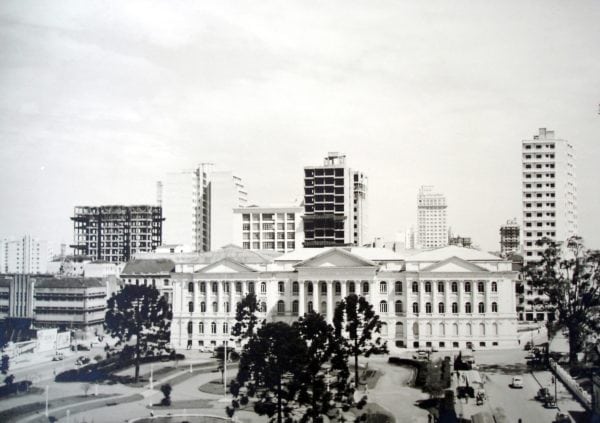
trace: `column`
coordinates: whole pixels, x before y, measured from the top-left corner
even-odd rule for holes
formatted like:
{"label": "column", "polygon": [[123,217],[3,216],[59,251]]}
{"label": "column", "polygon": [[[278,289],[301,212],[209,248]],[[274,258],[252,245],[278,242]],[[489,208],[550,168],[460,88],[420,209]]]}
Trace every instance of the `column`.
{"label": "column", "polygon": [[326,280],[327,288],[327,322],[331,323],[333,319],[333,310],[334,306],[333,297],[333,285],[331,280]]}
{"label": "column", "polygon": [[231,281],[229,282],[230,292],[230,311],[229,315],[235,315],[236,310],[235,295],[235,285],[236,285],[235,281]]}
{"label": "column", "polygon": [[316,281],[313,281],[313,308],[315,313],[319,313],[320,311],[320,296],[319,292],[320,288],[320,282]]}
{"label": "column", "polygon": [[242,284],[242,295],[243,297],[247,296],[248,292],[248,281],[243,281]]}
{"label": "column", "polygon": [[224,311],[223,308],[223,297],[224,299],[223,290],[223,281],[217,281],[217,308],[218,312]]}
{"label": "column", "polygon": [[302,280],[298,280],[299,290],[299,310],[298,308],[299,316],[302,317],[305,313],[305,292],[304,281]]}
{"label": "column", "polygon": [[[205,296],[206,306],[206,313],[212,313],[212,281],[205,281],[205,292],[206,298]],[[207,329],[209,330],[210,328],[205,328],[205,333]]]}

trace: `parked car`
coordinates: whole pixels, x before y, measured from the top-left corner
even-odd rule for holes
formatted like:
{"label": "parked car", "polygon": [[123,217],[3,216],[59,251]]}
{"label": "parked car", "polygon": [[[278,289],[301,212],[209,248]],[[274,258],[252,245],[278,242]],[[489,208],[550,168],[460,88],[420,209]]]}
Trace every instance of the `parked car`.
{"label": "parked car", "polygon": [[524,349],[524,350],[528,351],[532,349],[533,345],[532,342],[529,341],[525,344]]}
{"label": "parked car", "polygon": [[523,380],[522,376],[515,376],[512,378],[511,387],[513,388],[523,389]]}
{"label": "parked car", "polygon": [[429,358],[430,352],[423,350],[419,350],[413,355],[413,359],[418,360],[428,360]]}
{"label": "parked car", "polygon": [[52,360],[55,361],[60,361],[64,359],[64,354],[62,353],[56,353]]}
{"label": "parked car", "polygon": [[572,423],[572,421],[568,415],[561,413],[557,413],[556,417],[555,418],[552,423]]}
{"label": "parked car", "polygon": [[540,388],[537,393],[535,397],[536,400],[540,401],[545,402],[546,398],[547,398],[551,395],[548,389],[549,388]]}
{"label": "parked car", "polygon": [[76,349],[79,351],[90,351],[90,346],[86,344],[80,344],[82,343],[78,344],[77,343]]}
{"label": "parked car", "polygon": [[75,364],[78,366],[84,365],[90,363],[90,358],[85,356],[81,356],[76,360]]}

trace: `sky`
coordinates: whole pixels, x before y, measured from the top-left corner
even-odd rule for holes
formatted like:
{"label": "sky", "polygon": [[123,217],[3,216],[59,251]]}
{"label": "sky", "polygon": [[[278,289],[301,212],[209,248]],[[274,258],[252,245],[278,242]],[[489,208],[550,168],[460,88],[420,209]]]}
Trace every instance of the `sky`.
{"label": "sky", "polygon": [[28,234],[56,243],[73,241],[72,214],[74,205],[129,204],[154,204],[157,183],[170,171],[191,168],[202,162],[214,162],[217,169],[234,170],[244,181],[252,204],[286,203],[302,197],[303,166],[320,164],[329,150],[345,152],[349,165],[366,173],[369,179],[369,235],[393,239],[396,232],[416,223],[416,197],[420,185],[433,185],[448,198],[448,220],[454,233],[470,237],[485,250],[499,250],[499,228],[508,218],[521,217],[521,142],[546,127],[575,146],[580,233],[589,247],[600,248],[600,197],[597,190],[600,173],[600,1],[569,1],[352,1],[111,1],[103,2],[3,0],[0,7],[0,237]]}

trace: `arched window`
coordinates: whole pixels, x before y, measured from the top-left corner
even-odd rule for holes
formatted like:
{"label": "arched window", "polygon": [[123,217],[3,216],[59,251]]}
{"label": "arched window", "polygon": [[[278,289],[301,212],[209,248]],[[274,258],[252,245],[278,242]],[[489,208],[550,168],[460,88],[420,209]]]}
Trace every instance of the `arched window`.
{"label": "arched window", "polygon": [[431,323],[427,323],[426,326],[426,335],[428,336],[432,336],[432,327]]}
{"label": "arched window", "polygon": [[387,293],[387,282],[385,281],[381,281],[379,285],[380,289],[380,293],[384,294]]}
{"label": "arched window", "polygon": [[441,301],[438,305],[438,311],[440,314],[444,314],[445,312],[445,304],[442,302]]}
{"label": "arched window", "polygon": [[456,293],[458,290],[458,286],[457,282],[452,282],[451,285],[451,292]]}
{"label": "arched window", "polygon": [[217,293],[218,291],[218,283],[216,282],[212,282],[212,291],[213,293]]}
{"label": "arched window", "polygon": [[484,336],[486,335],[485,323],[480,323],[479,326],[479,335]]}
{"label": "arched window", "polygon": [[431,314],[432,312],[432,306],[430,302],[428,302],[425,304],[426,312],[427,314]]}
{"label": "arched window", "polygon": [[242,291],[242,283],[240,282],[236,282],[235,287],[235,289],[237,293],[241,293]]}
{"label": "arched window", "polygon": [[199,322],[198,326],[198,330],[199,334],[204,334],[204,326],[203,322]]}
{"label": "arched window", "polygon": [[260,290],[263,294],[267,292],[267,286],[266,282],[261,282],[260,286]]}
{"label": "arched window", "polygon": [[453,323],[452,328],[453,326],[453,336],[458,336],[459,334],[459,327],[457,323]]}
{"label": "arched window", "polygon": [[299,304],[298,300],[294,300],[292,303],[292,314],[297,315],[298,315],[299,311]]}
{"label": "arched window", "polygon": [[226,313],[230,313],[230,303],[228,302],[224,302],[224,309]]}
{"label": "arched window", "polygon": [[413,313],[418,314],[419,312],[419,304],[416,302],[414,302],[412,306],[413,312]]}
{"label": "arched window", "polygon": [[188,291],[191,293],[195,292],[194,291],[194,284],[193,282],[189,282],[188,285]]}
{"label": "arched window", "polygon": [[445,336],[445,325],[444,323],[440,323],[439,326],[439,335],[441,336]]}
{"label": "arched window", "polygon": [[312,301],[308,301],[307,306],[307,308],[308,312],[312,312],[314,311],[313,307],[313,303]]}
{"label": "arched window", "polygon": [[307,287],[307,293],[311,295],[313,294],[313,284],[312,282],[308,282]]}
{"label": "arched window", "polygon": [[200,285],[200,291],[201,293],[205,293],[206,291],[206,284],[205,282],[201,282]]}
{"label": "arched window", "polygon": [[264,302],[261,302],[261,307],[260,311],[264,313],[268,312],[267,311],[267,306],[266,302],[262,301]]}
{"label": "arched window", "polygon": [[352,294],[356,292],[356,289],[355,282],[352,281],[348,283],[348,289],[349,293],[353,293]]}
{"label": "arched window", "polygon": [[[248,282],[248,292],[251,293],[255,293],[255,285],[253,281],[249,281],[251,282]],[[265,285],[265,293],[266,291],[266,283]]]}
{"label": "arched window", "polygon": [[216,334],[217,332],[217,326],[216,322],[212,321],[214,322],[211,322],[211,334]]}
{"label": "arched window", "polygon": [[380,308],[380,313],[387,313],[388,311],[388,305],[386,301],[381,301],[380,303],[379,310]]}
{"label": "arched window", "polygon": [[426,281],[425,284],[425,292],[427,293],[431,293],[431,283],[430,281]]}
{"label": "arched window", "polygon": [[466,283],[465,281],[464,287],[464,291],[467,292],[471,292],[471,283],[467,281]]}
{"label": "arched window", "polygon": [[498,324],[494,322],[492,325],[492,329],[493,335],[497,336],[498,334]]}
{"label": "arched window", "polygon": [[478,305],[478,312],[481,313],[485,313],[485,306],[483,302],[480,302]]}
{"label": "arched window", "polygon": [[328,302],[324,301],[322,302],[321,303],[321,308],[320,312],[324,315],[328,314],[327,313],[327,303]]}
{"label": "arched window", "polygon": [[454,302],[452,304],[452,312],[453,314],[457,314],[458,312],[458,303]]}
{"label": "arched window", "polygon": [[380,329],[380,335],[383,337],[388,337],[388,328],[387,323],[383,322]]}
{"label": "arched window", "polygon": [[418,323],[414,322],[416,323],[413,323],[413,328],[412,326],[413,331],[413,335],[417,336],[418,334],[419,336],[419,328]]}
{"label": "arched window", "polygon": [[472,313],[472,309],[471,304],[470,302],[466,302],[465,305],[465,313]]}
{"label": "arched window", "polygon": [[395,302],[395,312],[396,314],[400,314],[403,313],[403,305],[402,301],[399,300]]}
{"label": "arched window", "polygon": [[495,281],[491,283],[491,291],[493,292],[497,292],[497,281],[496,283]]}
{"label": "arched window", "polygon": [[492,302],[491,307],[492,312],[498,312],[498,306],[496,302]]}
{"label": "arched window", "polygon": [[206,304],[205,302],[201,302],[200,305],[200,311],[204,313],[205,311],[206,313]]}
{"label": "arched window", "polygon": [[412,284],[412,291],[413,293],[417,293],[418,291],[418,282],[414,281]]}
{"label": "arched window", "polygon": [[194,302],[192,301],[191,300],[188,304],[188,309],[190,313],[194,312]]}
{"label": "arched window", "polygon": [[327,293],[327,286],[326,282],[321,282],[320,285],[320,291],[322,295]]}
{"label": "arched window", "polygon": [[193,331],[193,324],[190,320],[187,325],[187,331],[188,335],[192,335]]}
{"label": "arched window", "polygon": [[217,311],[218,313],[218,306],[217,302],[213,302],[212,305],[212,311],[216,313]]}
{"label": "arched window", "polygon": [[402,322],[397,322],[395,326],[395,333],[396,337],[403,337],[404,335],[404,326]]}
{"label": "arched window", "polygon": [[228,324],[229,323],[225,322],[223,324],[222,330],[223,328],[223,334],[228,334]]}
{"label": "arched window", "polygon": [[278,283],[278,292],[283,295],[285,292],[285,286],[284,282],[280,281]]}
{"label": "arched window", "polygon": [[299,293],[299,283],[295,281],[292,285],[292,291],[293,295],[298,295]]}
{"label": "arched window", "polygon": [[468,336],[472,336],[472,327],[470,323],[467,323],[466,326],[466,331]]}
{"label": "arched window", "polygon": [[367,294],[369,291],[369,283],[367,282],[363,282],[362,285],[362,290],[363,294]]}
{"label": "arched window", "polygon": [[396,281],[395,284],[395,293],[397,294],[401,294],[403,289],[402,288],[402,282],[400,281]]}
{"label": "arched window", "polygon": [[340,282],[336,282],[335,285],[335,294],[337,295],[341,295],[341,284]]}
{"label": "arched window", "polygon": [[445,292],[445,286],[444,282],[438,282],[437,286],[438,292],[442,293]]}
{"label": "arched window", "polygon": [[480,281],[479,283],[478,281],[478,292],[482,293],[483,291],[484,293],[484,282]]}
{"label": "arched window", "polygon": [[284,314],[285,312],[285,304],[283,300],[279,300],[277,303],[277,310],[278,314]]}

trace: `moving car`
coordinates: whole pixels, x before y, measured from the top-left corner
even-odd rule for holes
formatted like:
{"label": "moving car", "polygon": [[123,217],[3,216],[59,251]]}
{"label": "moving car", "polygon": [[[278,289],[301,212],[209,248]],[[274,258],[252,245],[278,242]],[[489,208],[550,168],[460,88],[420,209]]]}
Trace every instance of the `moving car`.
{"label": "moving car", "polygon": [[561,413],[557,413],[556,417],[555,418],[552,423],[571,423],[572,421],[568,415]]}
{"label": "moving car", "polygon": [[518,388],[522,389],[523,387],[523,380],[522,376],[515,376],[512,378],[511,387],[514,388]]}
{"label": "moving car", "polygon": [[84,356],[80,356],[76,361],[75,364],[78,366],[84,365],[90,363],[90,358]]}

